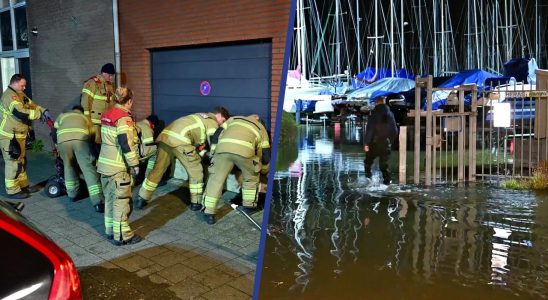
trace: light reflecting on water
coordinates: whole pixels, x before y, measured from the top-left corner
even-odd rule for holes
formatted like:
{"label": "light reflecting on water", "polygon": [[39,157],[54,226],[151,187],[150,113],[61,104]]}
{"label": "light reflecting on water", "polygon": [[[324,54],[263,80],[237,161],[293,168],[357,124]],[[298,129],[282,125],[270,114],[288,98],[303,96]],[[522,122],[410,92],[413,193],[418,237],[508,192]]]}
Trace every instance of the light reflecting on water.
{"label": "light reflecting on water", "polygon": [[437,187],[426,189],[410,186],[384,186],[378,184],[378,176],[370,186],[363,175],[363,157],[360,132],[354,128],[342,129],[338,133],[332,128],[310,128],[302,131],[297,143],[280,145],[280,165],[284,166],[275,176],[269,223],[272,236],[267,238],[259,298],[350,299],[375,297],[405,299],[428,299],[436,297],[469,299],[486,298],[508,299],[520,296],[527,298],[545,298],[548,291],[548,272],[544,259],[548,254],[548,196],[522,191],[510,191],[483,185],[463,187]]}

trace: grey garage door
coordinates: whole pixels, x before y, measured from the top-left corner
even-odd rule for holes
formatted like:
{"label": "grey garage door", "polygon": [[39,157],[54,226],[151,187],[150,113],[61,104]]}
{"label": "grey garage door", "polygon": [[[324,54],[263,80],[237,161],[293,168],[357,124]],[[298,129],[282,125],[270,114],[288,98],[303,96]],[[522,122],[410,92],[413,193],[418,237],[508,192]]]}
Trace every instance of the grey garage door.
{"label": "grey garage door", "polygon": [[211,47],[158,50],[152,51],[152,90],[153,112],[168,124],[179,117],[193,113],[210,111],[216,106],[225,106],[232,115],[241,115],[258,114],[265,120],[265,124],[270,128],[271,73],[271,42],[260,43],[216,46]]}

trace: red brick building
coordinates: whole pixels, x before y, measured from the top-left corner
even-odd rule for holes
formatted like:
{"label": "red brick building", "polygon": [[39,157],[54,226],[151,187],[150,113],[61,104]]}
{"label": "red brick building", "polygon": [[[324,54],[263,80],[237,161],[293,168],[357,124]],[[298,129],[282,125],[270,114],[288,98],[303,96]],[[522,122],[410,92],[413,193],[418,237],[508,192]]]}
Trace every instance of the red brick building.
{"label": "red brick building", "polygon": [[[193,112],[207,110],[222,104],[235,114],[258,113],[273,125],[277,108],[291,0],[242,0],[192,1],[188,0],[154,1],[118,0],[118,13],[122,82],[136,92],[136,104],[133,110],[139,120],[152,112],[169,122],[176,117]],[[28,27],[38,32],[29,38],[30,70],[33,85],[32,96],[38,103],[49,108],[55,116],[78,102],[83,81],[98,72],[102,64],[115,61],[113,0],[76,0],[67,2],[49,1],[28,1]],[[36,126],[39,138],[47,139],[45,126]]]}

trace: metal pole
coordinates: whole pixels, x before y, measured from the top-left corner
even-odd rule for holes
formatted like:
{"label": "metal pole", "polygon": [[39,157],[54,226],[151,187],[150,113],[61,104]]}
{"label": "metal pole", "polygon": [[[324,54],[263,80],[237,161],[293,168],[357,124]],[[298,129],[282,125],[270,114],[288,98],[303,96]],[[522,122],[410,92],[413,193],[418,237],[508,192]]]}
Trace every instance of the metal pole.
{"label": "metal pole", "polygon": [[262,230],[260,225],[252,218],[237,205],[235,204],[231,204],[231,207],[245,217],[260,231]]}
{"label": "metal pole", "polygon": [[390,43],[391,63],[391,77],[394,77],[395,67],[395,62],[394,41],[394,0],[391,0],[390,3]]}
{"label": "metal pole", "polygon": [[357,56],[357,60],[358,70],[356,71],[360,72],[361,70],[361,49],[360,38],[361,40],[360,33],[360,21],[361,21],[359,13],[360,13],[359,8],[359,4],[360,0],[356,0],[356,15],[357,13],[356,22],[357,42],[357,52],[358,50]]}

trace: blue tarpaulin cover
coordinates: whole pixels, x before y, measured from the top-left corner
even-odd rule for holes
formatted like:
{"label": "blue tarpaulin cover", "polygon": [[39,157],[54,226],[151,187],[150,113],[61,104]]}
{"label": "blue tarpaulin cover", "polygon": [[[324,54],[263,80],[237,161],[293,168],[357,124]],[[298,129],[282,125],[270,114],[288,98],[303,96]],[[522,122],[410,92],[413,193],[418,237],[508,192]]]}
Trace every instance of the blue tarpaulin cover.
{"label": "blue tarpaulin cover", "polygon": [[[450,88],[458,86],[465,84],[473,84],[475,83],[478,87],[478,91],[482,91],[484,87],[484,83],[487,78],[496,78],[501,76],[488,72],[478,69],[474,69],[472,70],[468,70],[462,71],[458,73],[453,76],[448,80],[439,86],[443,88]],[[448,91],[434,91],[432,98],[432,109],[438,109],[442,105],[446,104],[446,99],[450,92]],[[465,104],[470,104],[470,98],[465,99]]]}
{"label": "blue tarpaulin cover", "polygon": [[407,91],[415,87],[415,81],[410,79],[404,78],[399,78],[396,77],[392,78],[384,78],[369,85],[365,87],[356,90],[346,95],[349,99],[356,98],[369,98],[370,103],[374,102],[375,97],[380,96],[385,96],[391,94]]}
{"label": "blue tarpaulin cover", "polygon": [[414,79],[415,77],[414,75],[409,73],[404,69],[395,69],[394,75],[393,77],[391,69],[379,68],[377,73],[375,76],[375,68],[371,67],[367,67],[365,70],[357,74],[352,80],[352,88],[361,88],[384,78],[388,78],[392,77]]}

